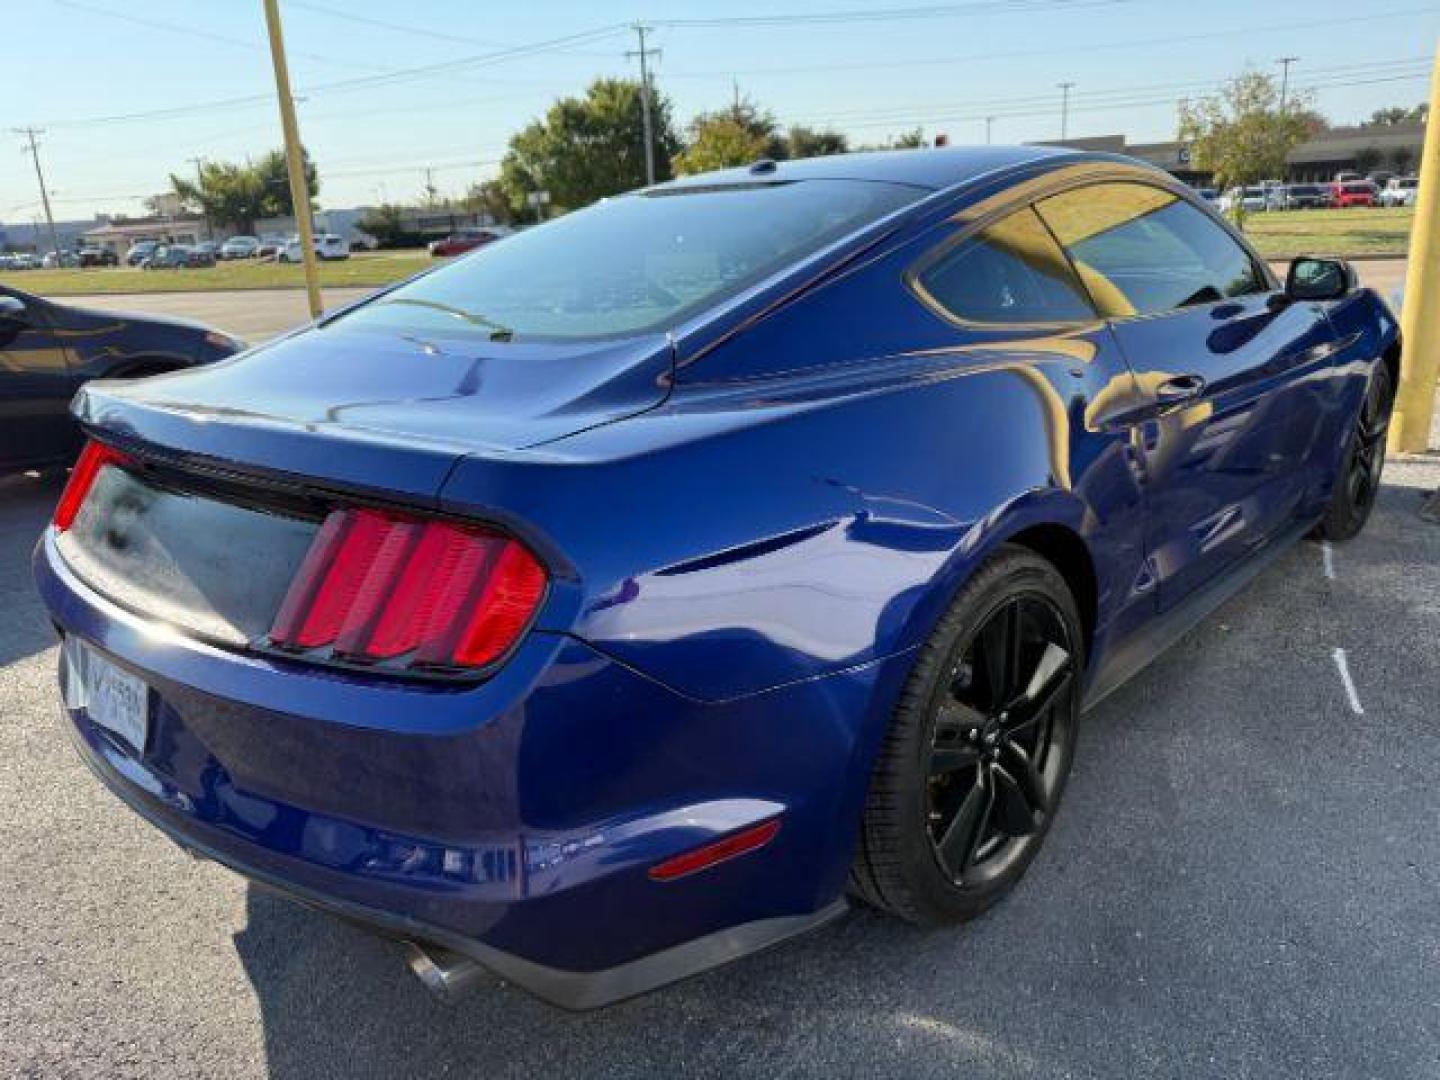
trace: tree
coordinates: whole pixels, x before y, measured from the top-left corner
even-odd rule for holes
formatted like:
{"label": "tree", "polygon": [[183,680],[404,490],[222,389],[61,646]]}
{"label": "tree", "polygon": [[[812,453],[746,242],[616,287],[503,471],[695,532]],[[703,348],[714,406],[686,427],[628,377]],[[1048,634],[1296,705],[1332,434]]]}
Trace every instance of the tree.
{"label": "tree", "polygon": [[[266,202],[264,216],[293,216],[295,212],[289,181],[288,164],[283,148],[264,153],[254,166],[264,190]],[[302,161],[307,186],[311,201],[311,212],[315,210],[315,201],[320,189],[317,171],[307,151],[302,146]]]}
{"label": "tree", "polygon": [[471,185],[461,200],[461,204],[466,210],[487,215],[496,224],[512,224],[515,220],[515,213],[504,188],[498,180],[490,180]]}
{"label": "tree", "polygon": [[[251,232],[257,218],[293,216],[293,202],[289,186],[288,170],[283,149],[267,152],[255,163],[202,162],[195,179],[171,175],[170,180],[175,194],[186,209],[200,212],[212,223],[232,226],[242,233]],[[306,177],[312,200],[319,190],[318,177],[313,163],[305,152],[304,159]]]}
{"label": "tree", "polygon": [[1314,133],[1314,115],[1310,110],[1310,97],[1296,93],[1282,110],[1275,79],[1257,72],[1247,72],[1226,83],[1218,94],[1180,103],[1179,140],[1190,145],[1194,168],[1212,173],[1217,185],[1223,188],[1255,184],[1264,179],[1282,177],[1289,152]]}
{"label": "tree", "polygon": [[1369,119],[1361,123],[1360,127],[1378,127],[1416,124],[1426,122],[1428,115],[1428,104],[1424,103],[1408,108],[1397,106],[1376,110]]}
{"label": "tree", "polygon": [[689,143],[674,161],[675,173],[683,175],[748,164],[761,159],[781,160],[789,156],[786,142],[780,133],[774,115],[745,99],[715,112],[698,114],[689,124]]}
{"label": "tree", "polygon": [[387,203],[368,210],[356,223],[357,229],[375,238],[381,248],[392,248],[412,245],[412,235],[404,227],[403,215],[400,207]]}
{"label": "tree", "polygon": [[923,128],[917,126],[916,128],[892,139],[886,144],[886,148],[895,149],[914,149],[927,148],[930,144],[924,133]]}
{"label": "tree", "polygon": [[[529,192],[548,190],[554,206],[573,209],[646,184],[644,131],[639,80],[599,79],[592,83],[584,98],[568,97],[553,103],[542,120],[537,120],[513,136],[501,167],[499,182],[513,213],[521,213]],[[650,95],[656,181],[670,179],[670,159],[681,147],[672,123],[670,101],[652,86]]]}
{"label": "tree", "polygon": [[1375,147],[1369,146],[1357,150],[1354,156],[1356,170],[1363,174],[1369,174],[1379,167],[1384,159],[1382,151]]}
{"label": "tree", "polygon": [[830,129],[819,130],[801,125],[791,125],[784,139],[786,156],[790,158],[801,158],[825,156],[846,153],[849,148],[847,139],[844,134]]}

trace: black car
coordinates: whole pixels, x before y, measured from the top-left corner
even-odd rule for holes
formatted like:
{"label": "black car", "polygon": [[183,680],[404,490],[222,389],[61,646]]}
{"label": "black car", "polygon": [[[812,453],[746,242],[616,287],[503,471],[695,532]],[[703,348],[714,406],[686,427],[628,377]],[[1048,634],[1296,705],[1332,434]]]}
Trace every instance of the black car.
{"label": "black car", "polygon": [[1282,198],[1283,209],[1315,209],[1328,207],[1331,200],[1327,185],[1313,184],[1293,184],[1285,188]]}
{"label": "black car", "polygon": [[81,249],[78,253],[79,266],[84,267],[114,267],[118,265],[118,257],[115,252],[109,249],[98,247],[87,247]]}
{"label": "black car", "polygon": [[246,347],[243,342],[200,324],[176,319],[86,309],[59,304],[7,287],[0,287],[0,416],[0,473],[69,463],[80,447],[81,436],[67,409],[79,385],[96,378],[136,378],[222,360]]}

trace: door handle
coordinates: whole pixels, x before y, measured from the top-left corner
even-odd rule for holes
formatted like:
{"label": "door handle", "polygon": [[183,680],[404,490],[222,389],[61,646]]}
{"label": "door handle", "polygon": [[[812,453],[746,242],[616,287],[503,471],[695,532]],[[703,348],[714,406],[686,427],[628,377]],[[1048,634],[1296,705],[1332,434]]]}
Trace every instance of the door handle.
{"label": "door handle", "polygon": [[1163,406],[1169,406],[1190,401],[1201,396],[1206,389],[1206,382],[1203,377],[1193,374],[1186,374],[1173,377],[1156,386],[1155,393],[1157,403]]}

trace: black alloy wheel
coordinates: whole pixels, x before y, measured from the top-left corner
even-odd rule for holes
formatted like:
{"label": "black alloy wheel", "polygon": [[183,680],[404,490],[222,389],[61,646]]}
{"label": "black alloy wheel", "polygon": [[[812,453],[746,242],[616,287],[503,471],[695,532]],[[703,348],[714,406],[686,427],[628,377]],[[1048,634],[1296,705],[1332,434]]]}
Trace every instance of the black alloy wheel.
{"label": "black alloy wheel", "polygon": [[984,881],[1004,871],[1030,839],[1042,831],[1062,783],[1071,718],[1066,708],[1075,685],[1074,652],[1061,611],[1044,595],[1025,593],[1004,600],[979,627],[952,671],[946,694],[935,713],[927,774],[927,820],[936,858],[944,874],[959,887]]}
{"label": "black alloy wheel", "polygon": [[1395,394],[1395,389],[1388,365],[1382,362],[1376,366],[1353,428],[1347,450],[1329,507],[1317,531],[1321,538],[1336,542],[1349,540],[1359,533],[1368,520],[1378,494],[1385,464],[1386,442]]}
{"label": "black alloy wheel", "polygon": [[851,891],[869,904],[920,924],[946,924],[975,917],[999,899],[1021,878],[1053,823],[1074,755],[1085,666],[1083,633],[1077,606],[1066,581],[1055,566],[1031,550],[1006,545],[974,572],[919,652],[875,763],[850,880]]}

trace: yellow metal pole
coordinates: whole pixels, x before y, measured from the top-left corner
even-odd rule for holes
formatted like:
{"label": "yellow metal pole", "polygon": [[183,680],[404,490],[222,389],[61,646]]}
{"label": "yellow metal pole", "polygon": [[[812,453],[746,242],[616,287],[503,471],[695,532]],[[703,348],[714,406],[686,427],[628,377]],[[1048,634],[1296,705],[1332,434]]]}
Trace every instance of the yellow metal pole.
{"label": "yellow metal pole", "polygon": [[1420,166],[1416,206],[1410,241],[1402,313],[1402,373],[1389,448],[1416,454],[1427,451],[1440,369],[1440,133],[1440,51],[1438,51],[1431,84],[1430,108]]}
{"label": "yellow metal pole", "polygon": [[264,5],[280,109],[291,194],[297,222],[309,307],[312,318],[318,318],[323,311],[310,212],[310,195],[304,169],[303,155],[290,85],[277,0],[264,0]]}

